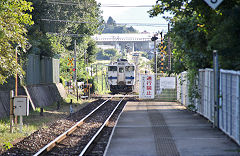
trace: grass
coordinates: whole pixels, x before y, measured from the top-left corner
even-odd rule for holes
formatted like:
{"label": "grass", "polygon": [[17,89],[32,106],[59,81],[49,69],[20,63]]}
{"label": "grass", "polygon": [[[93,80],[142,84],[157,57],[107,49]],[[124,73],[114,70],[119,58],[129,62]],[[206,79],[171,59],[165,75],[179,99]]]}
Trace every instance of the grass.
{"label": "grass", "polygon": [[29,116],[24,116],[23,119],[23,124],[22,133],[19,132],[19,128],[18,127],[14,127],[14,132],[10,134],[10,122],[9,118],[0,119],[0,153],[11,147],[14,144],[41,128],[46,128],[53,122],[57,120],[68,116],[69,114],[70,101],[72,98],[73,104],[72,102],[73,110],[76,111],[83,107],[88,103],[92,101],[91,99],[89,100],[79,100],[77,101],[76,97],[71,95],[68,95],[68,97],[62,101],[60,103],[60,108],[61,109],[57,110],[57,103],[53,103],[52,105],[45,107],[44,106],[43,116],[40,116],[40,108],[38,108],[34,111],[32,110],[30,111]]}
{"label": "grass", "polygon": [[161,94],[156,96],[157,99],[161,101],[169,101],[167,102],[172,101],[176,101],[177,99],[176,90],[174,89],[165,89],[163,90],[162,90]]}

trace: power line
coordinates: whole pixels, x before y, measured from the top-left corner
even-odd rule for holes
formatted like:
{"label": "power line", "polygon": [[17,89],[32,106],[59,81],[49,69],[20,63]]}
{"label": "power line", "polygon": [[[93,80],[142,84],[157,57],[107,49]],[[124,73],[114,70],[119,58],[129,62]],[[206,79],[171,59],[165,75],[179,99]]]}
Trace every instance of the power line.
{"label": "power line", "polygon": [[[140,26],[151,26],[160,27],[164,27],[168,25],[168,24],[151,23],[115,23],[118,25],[125,25]],[[39,19],[43,21],[55,22],[59,22],[72,23],[91,23],[93,22],[79,21],[64,20],[52,19]]]}
{"label": "power line", "polygon": [[150,7],[153,7],[153,5],[101,5],[101,7],[148,7],[146,8]]}
{"label": "power line", "polygon": [[164,24],[154,23],[115,23],[118,25],[128,25],[141,26],[168,26],[168,24]]}
{"label": "power line", "polygon": [[47,3],[55,4],[68,5],[79,5],[79,3],[69,2],[65,2],[51,1],[47,1]]}
{"label": "power line", "polygon": [[[102,4],[101,7],[152,7],[155,5],[124,5],[110,4]],[[70,2],[66,2],[52,1],[47,1],[47,3],[55,4],[66,5],[76,5],[74,6],[79,5],[80,5],[80,3]]]}

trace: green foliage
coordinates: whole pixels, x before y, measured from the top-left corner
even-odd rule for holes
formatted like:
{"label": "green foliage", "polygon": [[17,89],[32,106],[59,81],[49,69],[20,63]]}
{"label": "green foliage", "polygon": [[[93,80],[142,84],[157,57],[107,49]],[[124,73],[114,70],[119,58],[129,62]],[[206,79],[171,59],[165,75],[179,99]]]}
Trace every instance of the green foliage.
{"label": "green foliage", "polygon": [[[16,64],[15,55],[15,49],[17,45],[21,45],[22,48],[25,48],[27,41],[26,35],[27,31],[26,29],[26,25],[33,25],[32,16],[29,14],[25,12],[30,12],[33,10],[32,3],[24,0],[3,0],[1,1],[0,2],[0,59],[0,84],[2,84],[7,81],[5,80],[8,78],[16,73],[16,72],[21,76],[24,72],[19,64]],[[21,54],[20,50],[18,48],[18,54]]]}
{"label": "green foliage", "polygon": [[203,1],[196,0],[192,1],[188,1],[182,0],[178,1],[162,0],[158,0],[156,5],[149,12],[150,16],[157,16],[158,14],[162,14],[166,12],[170,12],[174,17],[169,21],[172,23],[172,30],[167,34],[171,36],[171,40],[173,45],[173,72],[178,73],[184,70],[192,69],[207,68],[205,67],[212,68],[212,52],[215,48],[219,51],[219,55],[221,68],[239,70],[240,68],[239,64],[240,60],[239,53],[240,48],[239,45],[239,38],[240,30],[239,32],[240,5],[240,0],[235,0],[225,1],[215,10],[212,9]]}
{"label": "green foliage", "polygon": [[189,69],[187,74],[188,88],[189,102],[192,104],[196,103],[193,101],[196,99],[200,99],[200,95],[199,95],[197,82],[198,70],[190,69]]}
{"label": "green foliage", "polygon": [[105,94],[110,92],[108,86],[107,87],[106,75],[107,77],[106,72],[106,68],[105,70],[104,66],[98,66],[100,70],[99,71],[97,74],[96,76],[95,74],[94,80],[94,84],[93,82],[95,89],[95,93],[100,94]]}
{"label": "green foliage", "polygon": [[99,60],[108,60],[112,59],[112,60],[116,59],[117,56],[118,58],[118,53],[116,49],[105,49],[107,50],[100,49],[97,54],[96,59]]}
{"label": "green foliage", "polygon": [[7,150],[13,147],[13,145],[9,142],[5,142],[3,143],[3,147],[6,151]]}
{"label": "green foliage", "polygon": [[110,16],[104,26],[102,34],[103,33],[137,33],[137,29],[136,31],[131,25],[131,27],[123,26],[118,26],[116,25],[116,21]]}
{"label": "green foliage", "polygon": [[74,56],[74,43],[76,40],[77,62],[77,76],[78,80],[86,79],[88,75],[86,71],[87,63],[93,63],[95,60],[95,56],[97,52],[96,42],[89,36],[99,33],[99,28],[102,24],[102,20],[100,7],[95,0],[72,0],[71,3],[77,3],[80,5],[67,5],[63,3],[50,3],[46,0],[38,1],[40,0],[31,0],[34,6],[33,19],[36,24],[32,27],[30,27],[28,35],[31,40],[31,44],[34,46],[31,48],[30,53],[53,57],[57,55],[61,55],[60,64],[60,75],[63,80],[69,81],[73,75],[73,70],[71,75],[69,70],[70,69],[68,58],[72,59]]}
{"label": "green foliage", "polygon": [[211,9],[203,0],[194,0],[190,1],[182,0],[177,1],[165,0],[157,0],[156,4],[149,12],[150,16],[153,17],[168,12],[173,16],[172,18],[164,17],[171,22],[172,27],[171,31],[166,35],[170,35],[172,44],[172,51],[173,55],[172,62],[172,72],[177,73],[184,71],[188,72],[187,76],[189,83],[188,90],[190,103],[193,103],[193,100],[200,97],[196,83],[196,79],[198,74],[198,70],[202,68],[212,68],[212,54],[213,50],[218,50],[219,58],[220,68],[236,70],[240,70],[240,36],[240,0],[235,0],[223,1],[221,5],[215,10]]}
{"label": "green foliage", "polygon": [[187,109],[191,111],[195,111],[193,112],[197,111],[195,105],[191,104],[187,106]]}

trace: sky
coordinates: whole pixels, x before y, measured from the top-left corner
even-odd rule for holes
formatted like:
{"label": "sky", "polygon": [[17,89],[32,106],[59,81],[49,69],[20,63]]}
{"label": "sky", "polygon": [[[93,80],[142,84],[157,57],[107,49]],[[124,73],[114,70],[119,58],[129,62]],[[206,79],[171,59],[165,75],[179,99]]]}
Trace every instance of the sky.
{"label": "sky", "polygon": [[[142,32],[145,30],[149,32],[154,33],[159,31],[161,32],[162,31],[166,32],[167,30],[167,21],[162,18],[162,16],[158,16],[153,18],[150,18],[148,13],[146,12],[152,8],[150,7],[100,7],[103,12],[103,17],[106,22],[109,16],[111,16],[116,22],[117,23],[142,23],[146,25],[153,24],[165,24],[160,26],[162,27],[156,26],[141,26],[132,26],[140,32]],[[157,0],[96,0],[99,4],[100,2],[102,6],[111,5],[132,6],[150,5],[151,6],[155,4]]]}

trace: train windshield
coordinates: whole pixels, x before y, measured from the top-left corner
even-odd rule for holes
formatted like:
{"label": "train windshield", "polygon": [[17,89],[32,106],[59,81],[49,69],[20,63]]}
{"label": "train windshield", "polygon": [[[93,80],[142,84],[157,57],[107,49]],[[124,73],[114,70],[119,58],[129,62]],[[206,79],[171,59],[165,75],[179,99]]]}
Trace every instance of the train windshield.
{"label": "train windshield", "polygon": [[134,71],[134,66],[126,66],[125,69],[127,71]]}
{"label": "train windshield", "polygon": [[109,66],[108,69],[108,71],[117,71],[117,66]]}

